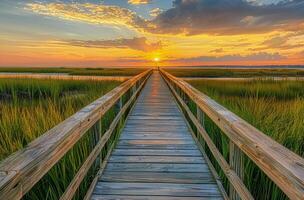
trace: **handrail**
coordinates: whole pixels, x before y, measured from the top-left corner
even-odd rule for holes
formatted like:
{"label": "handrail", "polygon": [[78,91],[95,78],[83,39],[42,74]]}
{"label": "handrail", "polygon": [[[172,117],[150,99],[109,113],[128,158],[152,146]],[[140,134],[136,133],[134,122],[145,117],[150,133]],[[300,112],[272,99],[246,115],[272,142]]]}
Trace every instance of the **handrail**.
{"label": "handrail", "polygon": [[[215,158],[224,172],[230,182],[238,194],[243,199],[251,199],[246,194],[241,192],[246,192],[246,188],[237,188],[242,185],[238,182],[242,177],[239,171],[242,166],[236,166],[237,164],[241,165],[243,161],[233,162],[236,160],[241,160],[241,156],[233,155],[233,153],[245,153],[271,180],[291,199],[304,199],[304,159],[275,141],[245,121],[216,102],[181,79],[173,76],[167,72],[161,69],[161,73],[175,95],[178,95],[180,101],[184,101],[180,94],[186,94],[195,103],[197,107],[213,121],[224,133],[230,140],[230,166],[225,163],[226,161],[222,162],[223,156],[221,155],[201,124],[197,116],[195,117],[187,106],[187,104],[183,102],[183,106],[192,121],[204,139],[210,150],[214,154]],[[234,179],[236,174],[240,178]]]}
{"label": "handrail", "polygon": [[[76,176],[79,175],[71,183],[67,189],[73,193],[83,178],[87,168],[91,166],[93,162],[97,157],[98,153],[103,147],[110,137],[114,129],[125,112],[137,96],[151,73],[151,70],[147,70],[123,83],[108,93],[82,109],[53,128],[32,142],[25,148],[15,153],[0,163],[0,199],[21,199],[47,172],[72,148],[89,129],[95,125],[105,114],[109,110],[118,102],[120,102],[120,110],[110,126],[109,130],[101,137],[91,153],[80,169]],[[131,97],[123,107],[122,103],[122,98],[127,92],[131,92]],[[71,199],[73,195],[65,193],[61,199]]]}

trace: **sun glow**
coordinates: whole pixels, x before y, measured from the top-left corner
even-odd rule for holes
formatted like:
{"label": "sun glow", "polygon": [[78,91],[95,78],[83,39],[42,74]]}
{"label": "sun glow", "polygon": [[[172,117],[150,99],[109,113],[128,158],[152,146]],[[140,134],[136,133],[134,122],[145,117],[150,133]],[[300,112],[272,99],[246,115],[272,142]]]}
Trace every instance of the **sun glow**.
{"label": "sun glow", "polygon": [[159,57],[155,57],[153,60],[155,61],[153,62],[159,62],[160,60],[160,58]]}

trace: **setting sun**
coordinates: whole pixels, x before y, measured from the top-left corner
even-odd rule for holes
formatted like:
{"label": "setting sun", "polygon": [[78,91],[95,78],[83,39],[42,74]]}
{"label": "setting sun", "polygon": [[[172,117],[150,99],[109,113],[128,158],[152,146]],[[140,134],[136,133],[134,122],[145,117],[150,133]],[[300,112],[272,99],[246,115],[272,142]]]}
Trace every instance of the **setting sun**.
{"label": "setting sun", "polygon": [[153,62],[159,62],[160,60],[160,58],[159,57],[155,57],[153,60],[155,61]]}

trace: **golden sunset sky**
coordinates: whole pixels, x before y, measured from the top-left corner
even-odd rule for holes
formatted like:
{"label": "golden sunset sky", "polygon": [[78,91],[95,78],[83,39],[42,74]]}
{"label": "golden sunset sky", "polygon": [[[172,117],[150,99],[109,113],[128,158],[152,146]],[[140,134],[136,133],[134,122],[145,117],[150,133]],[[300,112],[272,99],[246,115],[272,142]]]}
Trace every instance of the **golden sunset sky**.
{"label": "golden sunset sky", "polygon": [[222,65],[299,65],[304,63],[304,0],[201,0],[79,0],[42,0],[38,1],[22,0],[0,0],[0,66],[73,66],[77,67],[134,66],[149,66],[154,65],[153,60],[159,57],[161,66]]}

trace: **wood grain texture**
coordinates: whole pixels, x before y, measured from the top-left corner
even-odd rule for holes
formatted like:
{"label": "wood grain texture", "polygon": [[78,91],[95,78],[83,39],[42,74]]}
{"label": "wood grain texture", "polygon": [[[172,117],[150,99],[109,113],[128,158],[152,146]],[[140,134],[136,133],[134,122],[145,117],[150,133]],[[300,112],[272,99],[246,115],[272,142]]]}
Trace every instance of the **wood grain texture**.
{"label": "wood grain texture", "polygon": [[161,195],[168,196],[172,196],[189,197],[187,196],[196,197],[209,197],[211,200],[213,196],[217,198],[221,196],[219,192],[216,184],[191,184],[169,183],[138,183],[122,182],[124,183],[116,182],[98,182],[95,188],[94,194],[99,193],[99,194],[124,195],[137,195],[156,196]]}
{"label": "wood grain texture", "polygon": [[189,199],[222,199],[222,196],[206,162],[195,143],[190,133],[186,123],[172,96],[169,89],[158,72],[154,72],[148,81],[145,87],[138,98],[134,108],[130,114],[117,145],[109,159],[105,170],[97,183],[92,195],[92,199]]}
{"label": "wood grain texture", "polygon": [[[209,197],[185,197],[167,196],[136,196],[118,195],[106,195],[102,194],[100,195],[94,195],[92,196],[92,200],[186,200],[184,199],[191,200],[208,200],[211,198]],[[212,200],[222,200],[222,197],[212,197]]]}
{"label": "wood grain texture", "polygon": [[204,173],[193,173],[195,172],[186,173],[174,172],[176,173],[158,172],[116,172],[106,171],[104,175],[102,176],[100,180],[106,182],[128,182],[131,180],[134,182],[138,182],[143,183],[141,182],[150,183],[189,183],[193,184],[202,183],[214,183],[215,181],[213,177],[208,172]]}
{"label": "wood grain texture", "polygon": [[112,155],[125,156],[148,156],[154,155],[155,156],[196,156],[194,157],[201,156],[201,155],[200,151],[196,150],[197,149],[191,150],[182,150],[176,149],[178,150],[157,149],[115,149],[115,150],[112,154]]}
{"label": "wood grain texture", "polygon": [[130,172],[169,172],[167,173],[176,172],[185,172],[183,173],[190,172],[200,172],[202,173],[209,172],[209,169],[207,165],[197,164],[191,164],[171,163],[108,163],[107,168],[108,170],[113,171],[118,171],[125,172],[123,171]]}
{"label": "wood grain texture", "polygon": [[161,72],[167,80],[188,95],[205,114],[227,135],[229,139],[249,157],[273,182],[277,184],[286,195],[291,199],[304,199],[304,159],[275,141],[246,122],[245,121],[216,102],[184,81],[171,75],[163,70]]}

